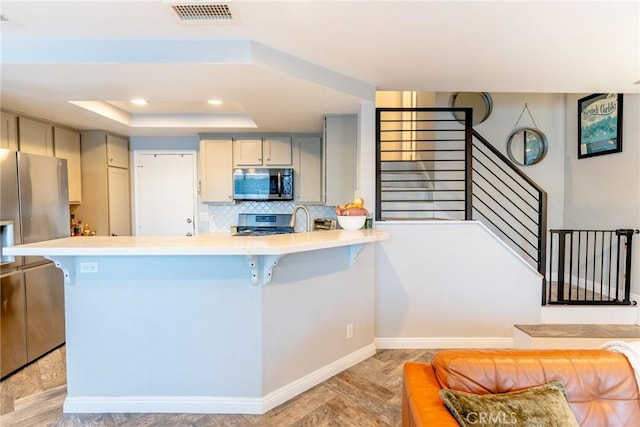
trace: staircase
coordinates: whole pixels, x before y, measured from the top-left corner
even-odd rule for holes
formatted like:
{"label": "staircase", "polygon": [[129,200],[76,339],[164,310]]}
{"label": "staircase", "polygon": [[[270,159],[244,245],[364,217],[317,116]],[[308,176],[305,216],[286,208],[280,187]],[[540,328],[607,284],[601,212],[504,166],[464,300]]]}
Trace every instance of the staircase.
{"label": "staircase", "polygon": [[447,219],[480,221],[539,272],[544,275],[546,248],[546,193],[504,155],[472,128],[472,110],[468,108],[377,108],[376,113],[376,168],[377,190],[376,221]]}
{"label": "staircase", "polygon": [[[540,347],[597,346],[603,341],[619,339],[640,339],[638,309],[630,302],[628,290],[623,298],[618,298],[618,286],[612,287],[615,298],[610,298],[612,291],[607,291],[607,301],[573,300],[571,296],[553,299],[554,306],[547,305],[553,292],[547,285],[547,194],[542,189],[472,127],[471,108],[377,108],[376,113],[376,165],[377,193],[376,220],[383,224],[385,220],[426,220],[439,219],[478,220],[540,274],[542,291],[540,325],[518,325],[514,327],[514,343],[518,346]],[[598,282],[596,278],[617,270],[610,265],[594,267],[591,259],[592,247],[577,240],[577,254],[588,256],[589,260],[567,266],[566,272],[571,276],[575,267],[587,265],[588,278],[585,283],[569,280],[564,289],[570,289],[575,284],[587,288]],[[630,268],[620,268],[620,277],[630,278]],[[602,237],[594,238],[588,237],[585,241],[594,243],[603,241]],[[603,306],[620,302],[628,305]],[[568,302],[579,305],[567,306]]]}

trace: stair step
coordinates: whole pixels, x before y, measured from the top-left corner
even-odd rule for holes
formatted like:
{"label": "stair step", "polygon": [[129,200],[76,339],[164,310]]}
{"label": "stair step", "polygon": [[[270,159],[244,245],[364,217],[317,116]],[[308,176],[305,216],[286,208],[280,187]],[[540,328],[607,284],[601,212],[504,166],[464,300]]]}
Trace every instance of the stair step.
{"label": "stair step", "polygon": [[620,324],[539,324],[537,325],[514,325],[514,348],[564,348],[568,349],[591,348],[597,348],[610,341],[640,341],[640,325]]}
{"label": "stair step", "polygon": [[640,324],[639,310],[637,306],[573,306],[547,305],[542,307],[540,323],[545,324],[600,324],[604,318],[610,324],[624,324],[631,325]]}

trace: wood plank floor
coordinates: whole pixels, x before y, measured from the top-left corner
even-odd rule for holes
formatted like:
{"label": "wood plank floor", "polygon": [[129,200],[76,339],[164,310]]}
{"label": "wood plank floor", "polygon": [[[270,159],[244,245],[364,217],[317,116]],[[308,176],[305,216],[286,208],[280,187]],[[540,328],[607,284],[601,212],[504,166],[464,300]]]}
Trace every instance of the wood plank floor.
{"label": "wood plank floor", "polygon": [[335,376],[263,415],[152,414],[62,414],[62,407],[66,392],[65,348],[61,347],[0,383],[0,427],[80,426],[162,426],[171,427],[194,426],[282,427],[325,426],[350,427],[383,426],[399,426],[401,422],[401,401],[402,367],[406,360],[430,361],[436,350],[379,350],[374,356]]}

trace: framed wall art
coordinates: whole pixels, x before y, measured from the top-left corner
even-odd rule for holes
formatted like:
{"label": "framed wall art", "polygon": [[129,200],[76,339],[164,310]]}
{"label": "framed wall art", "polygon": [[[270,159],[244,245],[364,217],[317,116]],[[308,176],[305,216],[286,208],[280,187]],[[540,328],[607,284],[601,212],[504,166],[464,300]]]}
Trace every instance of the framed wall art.
{"label": "framed wall art", "polygon": [[606,93],[604,94],[593,94],[578,100],[578,159],[618,152],[622,152],[622,120],[623,94]]}

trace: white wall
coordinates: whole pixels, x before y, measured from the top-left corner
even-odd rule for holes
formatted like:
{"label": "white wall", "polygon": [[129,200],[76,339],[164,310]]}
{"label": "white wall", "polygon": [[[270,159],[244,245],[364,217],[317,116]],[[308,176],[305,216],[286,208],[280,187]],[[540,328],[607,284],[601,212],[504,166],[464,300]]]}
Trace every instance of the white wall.
{"label": "white wall", "polygon": [[[367,244],[359,254],[353,265],[349,265],[349,248],[345,247],[292,254],[282,257],[274,271],[274,281],[262,288],[262,335],[263,393],[270,393],[295,381],[300,378],[345,356],[372,345],[374,341],[375,270],[370,267],[374,264],[375,244]],[[346,331],[349,324],[353,326],[353,338],[346,339]]]}
{"label": "white wall", "polygon": [[[625,94],[623,100],[623,121],[622,152],[582,159],[578,159],[578,135],[577,100],[589,94],[574,94],[566,96],[566,122],[565,171],[564,228],[599,229],[640,228],[640,120],[640,95]],[[634,239],[634,253],[632,269],[632,295],[640,296],[640,236],[636,235]]]}
{"label": "white wall", "polygon": [[[493,100],[493,111],[486,121],[475,126],[476,130],[496,148],[506,156],[506,143],[511,132],[517,127],[538,127],[546,136],[549,143],[548,153],[544,159],[536,165],[520,167],[520,169],[548,193],[548,215],[547,220],[549,228],[562,227],[564,216],[564,184],[565,176],[564,172],[565,108],[565,94],[511,93],[490,93]],[[437,98],[438,107],[448,107],[451,93],[438,93]],[[517,120],[524,108],[526,103],[535,123],[535,125],[526,110],[519,121]]]}
{"label": "white wall", "polygon": [[577,100],[589,94],[567,95],[566,104],[567,116],[565,158],[565,208],[564,223],[567,228],[637,228],[640,224],[640,170],[639,166],[640,156],[640,121],[640,95],[625,95],[623,101],[623,125],[622,152],[582,159],[578,159],[578,135]]}
{"label": "white wall", "polygon": [[378,347],[392,347],[424,348],[483,346],[511,346],[513,324],[540,324],[542,280],[536,271],[522,260],[478,222],[440,221],[377,223],[377,228],[390,233],[390,239],[379,243],[376,253],[376,334]]}
{"label": "white wall", "polygon": [[367,209],[372,213],[375,209],[376,183],[375,177],[376,169],[375,158],[376,160],[375,108],[375,104],[364,100],[361,104],[361,109],[358,117],[357,144],[357,167],[358,173],[356,179],[356,192],[364,198]]}

